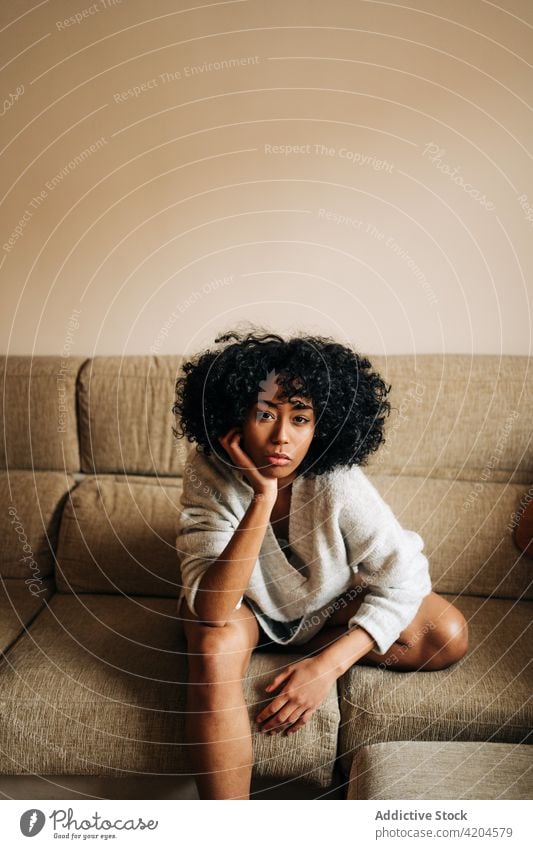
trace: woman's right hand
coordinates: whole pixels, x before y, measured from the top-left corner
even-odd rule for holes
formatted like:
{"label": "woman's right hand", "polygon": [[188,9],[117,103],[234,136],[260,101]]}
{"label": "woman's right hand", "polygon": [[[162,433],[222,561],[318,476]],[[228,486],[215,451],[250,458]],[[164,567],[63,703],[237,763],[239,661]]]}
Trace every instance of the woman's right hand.
{"label": "woman's right hand", "polygon": [[277,479],[267,477],[262,475],[249,456],[243,449],[240,444],[242,439],[242,428],[235,426],[228,430],[226,434],[218,439],[221,444],[234,462],[244,474],[254,490],[255,494],[267,497],[272,500],[272,505],[276,501],[278,493],[278,488]]}

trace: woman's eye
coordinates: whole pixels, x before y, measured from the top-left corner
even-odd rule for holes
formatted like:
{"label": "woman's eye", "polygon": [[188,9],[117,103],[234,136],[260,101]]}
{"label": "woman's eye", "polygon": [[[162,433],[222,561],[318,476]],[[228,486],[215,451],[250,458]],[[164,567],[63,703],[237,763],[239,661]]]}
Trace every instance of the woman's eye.
{"label": "woman's eye", "polygon": [[[269,416],[273,417],[271,413],[267,411],[258,411],[257,415],[259,421],[263,421],[264,420],[263,416]],[[310,420],[303,416],[297,416],[296,415],[295,420],[297,419],[301,420],[301,423],[308,423]]]}

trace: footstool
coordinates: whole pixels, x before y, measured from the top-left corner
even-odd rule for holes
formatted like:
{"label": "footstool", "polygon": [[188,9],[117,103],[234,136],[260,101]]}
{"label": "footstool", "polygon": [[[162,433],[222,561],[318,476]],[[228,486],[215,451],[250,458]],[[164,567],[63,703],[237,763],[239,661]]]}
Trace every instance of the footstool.
{"label": "footstool", "polygon": [[347,795],[348,799],[533,799],[533,745],[483,742],[424,742],[396,741],[363,746],[353,758]]}

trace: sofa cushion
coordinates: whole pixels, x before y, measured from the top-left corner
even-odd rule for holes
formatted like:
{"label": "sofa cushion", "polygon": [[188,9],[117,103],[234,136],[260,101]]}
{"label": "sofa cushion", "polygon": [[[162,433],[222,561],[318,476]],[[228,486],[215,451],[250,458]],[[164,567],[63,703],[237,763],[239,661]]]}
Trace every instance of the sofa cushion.
{"label": "sofa cushion", "polygon": [[429,560],[434,592],[528,599],[533,599],[532,564],[517,546],[513,536],[513,514],[519,507],[524,491],[523,485],[485,482],[479,486],[471,482],[418,477],[407,475],[374,475],[369,470],[368,476],[403,525],[418,532],[425,541],[424,552]]}
{"label": "sofa cushion", "polygon": [[380,743],[360,748],[353,760],[347,799],[460,799],[517,799],[530,800],[533,796],[533,746],[488,742],[398,742]]}
{"label": "sofa cushion", "polygon": [[339,680],[341,722],[339,741],[342,770],[349,775],[352,757],[361,746],[394,740],[414,740],[487,741],[521,743],[527,739],[533,724],[533,678],[531,666],[531,633],[533,603],[481,598],[444,596],[464,613],[469,625],[469,648],[466,655],[454,665],[442,670],[412,672],[355,663]]}
{"label": "sofa cushion", "polygon": [[153,477],[150,483],[138,484],[124,476],[98,478],[91,476],[82,481],[71,493],[62,517],[57,554],[56,583],[59,592],[92,592],[137,594],[178,597],[181,587],[178,555],[176,549],[176,527],[180,509],[181,479],[165,479],[165,485]]}
{"label": "sofa cushion", "polygon": [[45,600],[51,596],[53,589],[53,582],[52,578],[46,578],[37,584],[31,579],[8,579],[0,578],[0,652],[4,653],[43,607]]}
{"label": "sofa cushion", "polygon": [[88,360],[81,371],[79,381],[79,409],[81,465],[82,471],[90,474],[115,472],[151,475],[181,476],[190,444],[186,439],[176,440],[172,430],[176,421],[171,409],[175,399],[175,383],[183,360],[182,356],[154,356],[140,355],[123,357],[102,356]]}
{"label": "sofa cushion", "polygon": [[331,786],[336,758],[340,717],[336,682],[331,688],[328,694],[307,723],[296,732],[286,737],[279,734],[270,735],[258,731],[255,717],[274,697],[265,693],[265,687],[283,668],[301,659],[303,654],[286,651],[276,652],[270,647],[268,651],[254,650],[244,683],[244,693],[252,730],[252,740],[255,763],[253,777],[260,777],[272,782],[297,781],[325,788]]}
{"label": "sofa cushion", "polygon": [[375,455],[370,456],[368,466],[377,473],[406,474],[465,480],[511,481],[515,483],[530,483],[533,478],[533,445],[530,438],[532,417],[533,377],[530,357],[516,355],[419,354],[386,356],[369,355],[373,366],[392,387],[387,399],[394,407],[386,422],[386,441]]}
{"label": "sofa cushion", "polygon": [[6,577],[40,580],[44,576],[52,575],[54,564],[54,551],[56,547],[61,513],[68,490],[75,485],[73,478],[60,472],[0,471],[0,532],[2,543],[0,550],[0,574]]}
{"label": "sofa cushion", "polygon": [[0,379],[2,387],[0,402],[0,468],[18,469],[79,471],[79,460],[78,435],[76,404],[76,379],[84,358],[72,357],[64,358],[49,356],[2,356],[0,360]]}
{"label": "sofa cushion", "polygon": [[[56,594],[19,640],[9,649],[0,667],[0,773],[75,774],[173,773],[185,774],[191,771],[184,739],[184,719],[187,673],[186,645],[174,598],[126,598],[117,596]],[[255,776],[278,780],[302,778],[322,788],[331,784],[336,751],[339,715],[335,685],[326,700],[302,729],[286,738],[262,734],[254,729]],[[252,719],[266,702],[264,688],[281,666],[293,662],[297,655],[278,655],[254,651],[243,689]]]}

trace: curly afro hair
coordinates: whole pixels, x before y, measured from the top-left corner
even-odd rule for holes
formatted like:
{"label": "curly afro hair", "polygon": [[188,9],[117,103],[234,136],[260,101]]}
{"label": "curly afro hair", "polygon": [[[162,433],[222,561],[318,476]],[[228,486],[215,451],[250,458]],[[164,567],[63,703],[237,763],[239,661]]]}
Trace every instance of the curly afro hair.
{"label": "curly afro hair", "polygon": [[315,431],[308,451],[296,473],[305,477],[322,475],[339,467],[366,465],[368,456],[385,443],[384,428],[385,418],[390,414],[391,406],[385,399],[391,389],[372,368],[369,360],[329,337],[300,335],[285,340],[275,333],[258,333],[256,326],[254,332],[242,333],[231,331],[218,336],[215,343],[232,342],[221,350],[205,350],[182,365],[184,376],[176,380],[176,399],[172,409],[179,428],[172,428],[175,437],[197,442],[197,450],[208,455],[219,452],[227,461],[232,462],[218,440],[230,427],[241,425],[251,405],[256,403],[260,385],[273,369],[286,399],[298,395],[312,399],[315,412]]}

